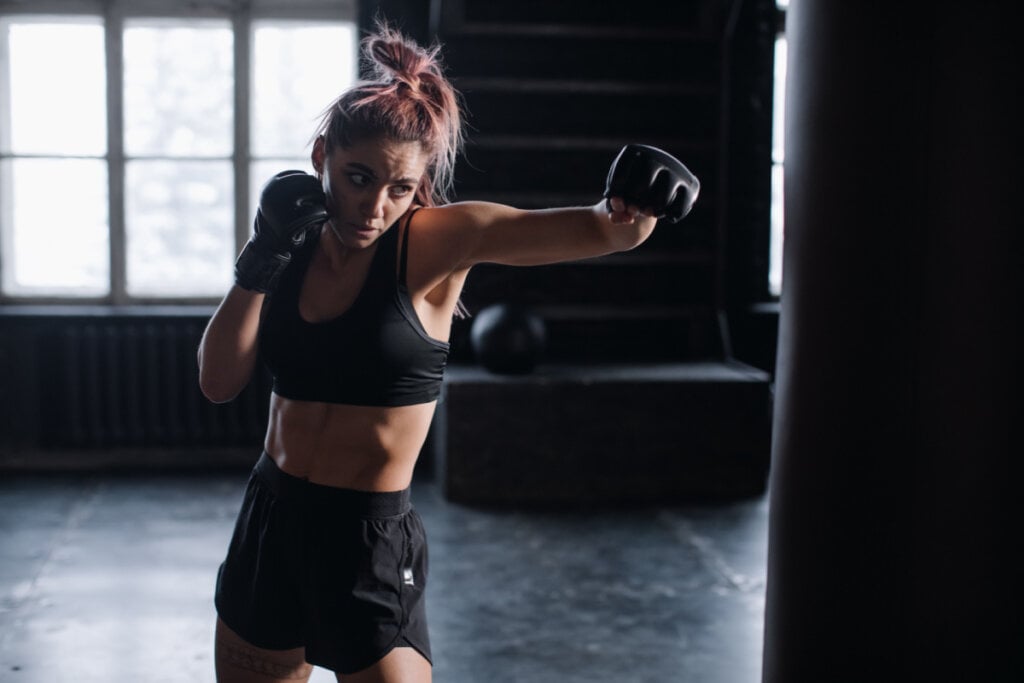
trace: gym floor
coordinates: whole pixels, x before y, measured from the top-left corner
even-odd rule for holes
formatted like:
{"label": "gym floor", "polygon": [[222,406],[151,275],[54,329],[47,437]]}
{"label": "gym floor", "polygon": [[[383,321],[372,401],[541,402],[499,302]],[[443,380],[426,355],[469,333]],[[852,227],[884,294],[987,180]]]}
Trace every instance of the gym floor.
{"label": "gym floor", "polygon": [[[760,680],[767,535],[767,497],[715,504],[559,511],[492,510],[447,503],[433,483],[416,481],[413,500],[424,520],[432,546],[428,603],[435,660],[434,679],[446,683],[652,682],[755,683]],[[234,472],[198,475],[4,475],[0,481],[0,681],[28,683],[143,681],[147,683],[212,681],[213,582],[229,538],[247,474]],[[332,674],[317,668],[311,681],[334,681]]]}

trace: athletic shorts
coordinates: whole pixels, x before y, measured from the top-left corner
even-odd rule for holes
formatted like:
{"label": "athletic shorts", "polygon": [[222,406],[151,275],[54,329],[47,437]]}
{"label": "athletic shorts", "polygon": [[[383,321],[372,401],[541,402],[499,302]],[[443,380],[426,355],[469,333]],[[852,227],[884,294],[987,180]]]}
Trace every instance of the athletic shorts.
{"label": "athletic shorts", "polygon": [[265,452],[252,471],[225,561],[219,569],[214,604],[226,625],[255,647],[279,650],[304,647],[307,662],[344,674],[355,673],[379,661],[396,646],[411,646],[431,661],[424,597],[428,568],[426,538],[420,517],[411,506],[409,490],[379,493],[336,488],[308,482],[284,473]]}

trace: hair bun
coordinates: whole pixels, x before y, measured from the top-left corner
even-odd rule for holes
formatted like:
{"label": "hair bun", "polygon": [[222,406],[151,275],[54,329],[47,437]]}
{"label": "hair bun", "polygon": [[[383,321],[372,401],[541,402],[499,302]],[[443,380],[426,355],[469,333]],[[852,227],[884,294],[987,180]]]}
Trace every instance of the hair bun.
{"label": "hair bun", "polygon": [[364,53],[371,69],[377,80],[386,81],[397,81],[405,84],[414,90],[418,90],[422,74],[436,69],[435,57],[436,49],[429,52],[386,25],[379,25],[376,34],[366,39]]}
{"label": "hair bun", "polygon": [[361,80],[342,93],[324,112],[316,136],[327,154],[340,147],[347,148],[357,141],[386,139],[398,142],[418,142],[429,155],[427,171],[416,191],[416,200],[427,207],[446,200],[452,188],[456,156],[463,146],[462,109],[459,94],[445,76],[439,56],[441,48],[437,42],[427,48],[378,21],[376,32],[364,37],[361,43]]}

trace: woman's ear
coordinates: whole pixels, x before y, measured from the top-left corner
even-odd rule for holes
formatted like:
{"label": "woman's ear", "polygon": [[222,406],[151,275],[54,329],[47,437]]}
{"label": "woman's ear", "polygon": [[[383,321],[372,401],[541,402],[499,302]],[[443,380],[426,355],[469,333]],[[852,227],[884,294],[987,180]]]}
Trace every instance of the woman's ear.
{"label": "woman's ear", "polygon": [[314,142],[311,154],[311,160],[313,168],[318,179],[323,179],[324,171],[324,166],[326,158],[324,138],[323,135],[319,135]]}

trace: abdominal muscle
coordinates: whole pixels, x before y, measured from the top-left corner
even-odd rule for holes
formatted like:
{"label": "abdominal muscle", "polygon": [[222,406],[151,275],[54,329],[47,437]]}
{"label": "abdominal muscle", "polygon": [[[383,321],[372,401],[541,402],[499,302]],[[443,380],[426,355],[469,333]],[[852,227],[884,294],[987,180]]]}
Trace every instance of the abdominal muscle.
{"label": "abdominal muscle", "polygon": [[410,485],[415,464],[431,423],[436,402],[396,407],[357,406],[293,400],[271,394],[269,425],[264,448],[284,473],[322,485],[368,491],[399,491]]}

